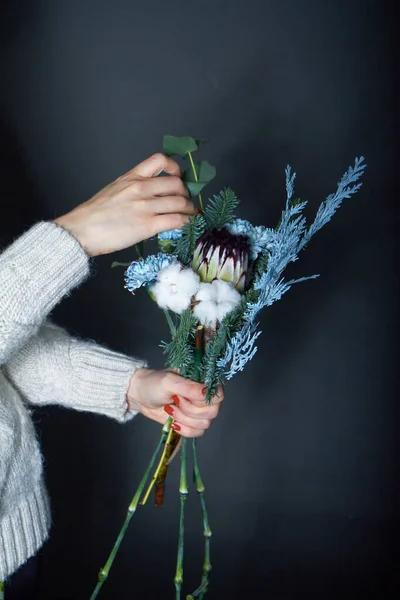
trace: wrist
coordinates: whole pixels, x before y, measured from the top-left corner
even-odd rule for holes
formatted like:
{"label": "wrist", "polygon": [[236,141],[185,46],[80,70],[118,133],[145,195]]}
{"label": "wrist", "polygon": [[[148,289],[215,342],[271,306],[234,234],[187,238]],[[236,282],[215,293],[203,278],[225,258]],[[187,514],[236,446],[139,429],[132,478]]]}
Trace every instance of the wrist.
{"label": "wrist", "polygon": [[141,389],[143,381],[150,371],[150,370],[144,367],[136,369],[130,380],[126,397],[127,399],[129,410],[138,412],[142,412],[142,400]]}
{"label": "wrist", "polygon": [[79,244],[89,257],[95,256],[95,254],[91,252],[90,247],[86,240],[84,228],[78,223],[80,222],[75,222],[72,213],[67,213],[67,214],[53,220],[54,223],[65,230],[73,237],[74,237]]}

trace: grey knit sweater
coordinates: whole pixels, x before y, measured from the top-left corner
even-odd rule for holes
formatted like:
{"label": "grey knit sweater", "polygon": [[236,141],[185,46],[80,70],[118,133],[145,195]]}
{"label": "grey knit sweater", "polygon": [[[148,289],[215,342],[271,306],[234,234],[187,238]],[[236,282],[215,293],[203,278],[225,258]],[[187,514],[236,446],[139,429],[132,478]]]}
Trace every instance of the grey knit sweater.
{"label": "grey knit sweater", "polygon": [[75,339],[47,320],[49,313],[60,300],[89,275],[89,259],[76,240],[64,230],[53,223],[43,222],[37,224],[17,240],[0,255],[0,581],[4,580],[29,558],[36,553],[48,536],[51,523],[48,498],[43,480],[43,470],[40,450],[29,410],[29,405],[58,404],[80,410],[101,413],[124,423],[136,414],[128,411],[126,394],[132,374],[145,363],[108,350],[93,343]]}

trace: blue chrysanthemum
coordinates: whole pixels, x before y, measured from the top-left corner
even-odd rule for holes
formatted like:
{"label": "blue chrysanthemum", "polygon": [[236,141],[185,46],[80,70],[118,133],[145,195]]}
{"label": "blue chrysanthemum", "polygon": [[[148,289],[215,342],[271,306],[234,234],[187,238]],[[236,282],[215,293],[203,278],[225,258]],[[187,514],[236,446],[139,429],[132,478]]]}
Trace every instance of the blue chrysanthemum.
{"label": "blue chrysanthemum", "polygon": [[271,243],[272,235],[272,230],[262,226],[254,226],[248,221],[241,219],[237,219],[227,226],[228,230],[235,235],[243,235],[248,237],[251,253],[251,259],[255,260],[259,254],[267,252],[269,244]]}
{"label": "blue chrysanthemum", "polygon": [[150,284],[156,281],[159,271],[170,265],[172,263],[177,261],[176,256],[162,253],[158,253],[157,255],[150,255],[143,260],[131,262],[131,264],[125,272],[125,276],[126,288],[131,292],[139,288],[144,285]]}
{"label": "blue chrysanthemum", "polygon": [[176,229],[172,229],[162,232],[158,234],[158,239],[162,241],[175,241],[179,240],[182,236],[182,231],[181,227]]}

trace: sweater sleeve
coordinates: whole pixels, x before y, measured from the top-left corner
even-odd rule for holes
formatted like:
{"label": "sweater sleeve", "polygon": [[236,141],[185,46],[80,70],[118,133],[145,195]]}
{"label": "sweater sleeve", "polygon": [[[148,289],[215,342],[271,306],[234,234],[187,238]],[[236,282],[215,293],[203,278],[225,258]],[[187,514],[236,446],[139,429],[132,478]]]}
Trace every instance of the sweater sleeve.
{"label": "sweater sleeve", "polygon": [[35,336],[30,339],[19,352],[14,355],[5,366],[4,372],[28,403],[40,405],[56,404],[77,410],[100,413],[113,418],[120,422],[126,422],[138,413],[129,410],[126,395],[130,379],[137,368],[147,366],[144,362],[110,350],[93,342],[80,340],[70,336],[62,329],[46,321]]}
{"label": "sweater sleeve", "polygon": [[6,363],[12,355],[20,349],[37,331],[56,304],[75,287],[82,283],[89,273],[89,261],[88,257],[77,241],[65,230],[53,223],[47,222],[39,222],[19,238],[0,255],[0,365]]}

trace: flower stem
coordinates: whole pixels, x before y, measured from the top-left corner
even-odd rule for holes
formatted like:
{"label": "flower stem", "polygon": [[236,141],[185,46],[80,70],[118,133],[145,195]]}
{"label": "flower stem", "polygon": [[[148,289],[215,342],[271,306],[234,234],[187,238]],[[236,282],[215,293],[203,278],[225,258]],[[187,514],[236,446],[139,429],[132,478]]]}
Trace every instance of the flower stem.
{"label": "flower stem", "polygon": [[176,592],[176,600],[181,600],[181,589],[183,581],[183,567],[184,545],[184,512],[185,504],[188,494],[186,471],[186,438],[182,437],[181,456],[181,471],[179,492],[180,494],[180,515],[179,538],[178,545],[177,564],[175,576],[174,580]]}
{"label": "flower stem", "polygon": [[[200,585],[192,594],[187,596],[187,600],[193,600],[198,597],[202,600],[207,590],[209,583],[209,572],[211,571],[210,552],[210,539],[212,534],[208,520],[208,516],[205,499],[205,488],[201,476],[198,463],[197,448],[197,442],[194,437],[192,441],[193,457],[193,471],[194,479],[201,504],[203,519],[203,533],[205,542],[205,546],[203,568],[203,573]],[[199,326],[196,331],[195,350],[195,356],[196,378],[198,382],[200,379],[200,370],[201,360],[204,352],[205,338],[205,332],[203,327]]]}
{"label": "flower stem", "polygon": [[4,600],[5,596],[4,589],[5,591],[5,586],[4,582],[0,582],[0,600]]}
{"label": "flower stem", "polygon": [[163,309],[163,311],[169,326],[171,335],[173,338],[176,334],[176,327],[172,320],[172,319],[168,310],[169,309]]}
{"label": "flower stem", "polygon": [[141,505],[145,505],[148,499],[156,481],[160,471],[164,462],[165,456],[166,456],[168,447],[171,442],[172,437],[174,432],[174,430],[170,428],[172,422],[171,418],[167,421],[168,425],[168,430],[167,428],[168,434],[165,443],[163,451],[157,466],[150,483],[140,503]]}
{"label": "flower stem", "polygon": [[196,439],[194,437],[192,441],[193,453],[194,475],[197,491],[199,495],[202,509],[203,519],[203,531],[205,542],[205,549],[203,567],[203,573],[200,585],[191,595],[187,596],[187,600],[193,600],[198,597],[202,600],[207,590],[209,583],[209,572],[211,571],[210,552],[210,539],[212,535],[208,520],[208,516],[205,499],[205,488],[201,476],[198,463]]}
{"label": "flower stem", "polygon": [[112,550],[104,567],[100,571],[98,577],[98,582],[95,589],[91,595],[90,600],[95,600],[104,582],[107,578],[113,562],[123,539],[127,528],[131,519],[135,513],[141,495],[155,461],[167,434],[167,430],[163,427],[162,435],[155,451],[149,463],[145,473],[129,506],[125,520]]}
{"label": "flower stem", "polygon": [[[198,177],[196,169],[191,152],[188,152],[188,154],[192,169],[196,184],[197,182],[198,184]],[[199,192],[198,196],[201,210],[204,212],[204,208],[202,198],[201,192],[200,194]]]}

